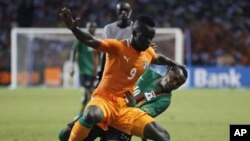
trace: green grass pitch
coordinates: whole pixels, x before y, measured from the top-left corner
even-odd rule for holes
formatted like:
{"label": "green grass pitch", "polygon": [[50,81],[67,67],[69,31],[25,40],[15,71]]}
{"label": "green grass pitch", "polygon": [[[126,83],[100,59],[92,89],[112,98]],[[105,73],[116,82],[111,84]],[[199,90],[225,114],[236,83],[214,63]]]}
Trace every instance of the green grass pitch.
{"label": "green grass pitch", "polygon": [[[157,121],[169,131],[171,135],[172,141],[229,141],[229,124],[250,124],[250,90],[244,89],[230,89],[226,90],[216,89],[183,89],[174,92],[171,105],[168,110],[157,118]],[[78,112],[80,104],[81,94],[81,90],[59,89],[41,89],[37,88],[25,89],[9,90],[5,88],[0,88],[0,141],[56,141],[58,132],[60,129],[64,128],[67,122],[71,121]],[[133,141],[140,141],[140,138],[133,138]]]}

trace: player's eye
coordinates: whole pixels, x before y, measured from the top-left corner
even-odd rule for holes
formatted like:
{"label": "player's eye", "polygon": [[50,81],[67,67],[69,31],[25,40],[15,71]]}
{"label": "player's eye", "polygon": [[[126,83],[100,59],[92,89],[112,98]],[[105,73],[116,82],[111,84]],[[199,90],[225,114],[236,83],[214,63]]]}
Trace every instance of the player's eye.
{"label": "player's eye", "polygon": [[120,14],[124,12],[125,13],[129,13],[129,9],[120,9],[119,12]]}

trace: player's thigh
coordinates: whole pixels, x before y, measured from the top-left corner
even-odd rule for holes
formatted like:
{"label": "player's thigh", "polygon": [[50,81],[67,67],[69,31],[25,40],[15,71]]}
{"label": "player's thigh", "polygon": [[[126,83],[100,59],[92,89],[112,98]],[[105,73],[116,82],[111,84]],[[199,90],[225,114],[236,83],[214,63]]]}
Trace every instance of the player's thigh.
{"label": "player's thigh", "polygon": [[142,137],[144,136],[144,130],[146,126],[147,125],[152,122],[155,121],[154,119],[147,114],[144,115],[139,118],[134,120],[132,124],[133,127],[131,133],[134,135]]}
{"label": "player's thigh", "polygon": [[106,128],[107,130],[107,126],[111,121],[111,113],[113,112],[113,108],[112,104],[108,103],[110,102],[102,96],[97,95],[93,95],[91,99],[88,103],[86,107],[85,113],[83,114],[87,114],[88,109],[95,107],[98,107],[102,112],[104,118],[103,118],[102,122],[100,122],[98,123],[99,127],[100,127],[105,130]]}
{"label": "player's thigh", "polygon": [[144,128],[147,124],[153,121],[156,121],[151,117],[147,114],[147,113],[143,111],[138,108],[129,108],[131,107],[127,108],[121,109],[120,113],[121,115],[117,118],[115,118],[112,122],[112,126],[117,129],[118,129],[127,134],[131,134],[139,136],[143,136]]}

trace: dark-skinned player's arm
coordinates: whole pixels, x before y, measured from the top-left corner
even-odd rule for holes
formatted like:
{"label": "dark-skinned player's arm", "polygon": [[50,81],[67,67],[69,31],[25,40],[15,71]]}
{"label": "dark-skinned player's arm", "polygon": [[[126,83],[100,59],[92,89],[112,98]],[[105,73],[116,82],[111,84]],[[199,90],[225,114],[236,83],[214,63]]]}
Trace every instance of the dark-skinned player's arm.
{"label": "dark-skinned player's arm", "polygon": [[[140,103],[141,100],[140,99],[136,99],[131,92],[127,91],[125,93],[125,100],[127,104],[127,106],[132,107],[140,106],[140,104],[138,105],[136,104]],[[157,89],[153,90],[156,95],[159,96],[169,95],[170,94],[163,91],[162,91],[161,87],[160,89]],[[154,102],[156,100],[150,100],[150,102]]]}
{"label": "dark-skinned player's arm", "polygon": [[130,91],[126,91],[125,94],[125,100],[127,104],[127,106],[131,107],[135,107],[137,103],[137,102],[133,95]]}
{"label": "dark-skinned player's arm", "polygon": [[185,68],[185,65],[182,65],[167,57],[161,54],[158,54],[158,58],[156,59],[151,62],[152,64],[161,65],[176,66],[178,66],[182,68]]}
{"label": "dark-skinned player's arm", "polygon": [[79,41],[86,45],[95,49],[100,46],[100,40],[99,40],[94,36],[87,32],[80,30],[79,26],[78,28],[77,25],[77,20],[78,22],[79,18],[73,18],[69,9],[68,8],[64,8],[62,9],[61,9],[60,13],[60,17],[64,23],[66,27],[72,31],[72,32],[76,37]]}
{"label": "dark-skinned player's arm", "polygon": [[158,65],[165,65],[174,66],[178,64],[173,60],[161,54],[158,54],[158,55],[157,59],[153,60],[152,63]]}

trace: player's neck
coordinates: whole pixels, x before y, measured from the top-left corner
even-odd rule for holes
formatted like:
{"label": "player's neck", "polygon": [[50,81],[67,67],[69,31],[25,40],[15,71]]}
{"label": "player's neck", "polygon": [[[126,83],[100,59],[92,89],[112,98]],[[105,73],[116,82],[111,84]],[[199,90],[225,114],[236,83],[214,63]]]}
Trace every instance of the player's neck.
{"label": "player's neck", "polygon": [[137,48],[135,43],[133,42],[132,37],[131,38],[127,40],[128,46],[131,47],[139,54],[142,52],[136,49]]}
{"label": "player's neck", "polygon": [[129,20],[125,20],[127,21],[118,21],[117,23],[118,27],[123,28],[125,28],[131,25],[131,21]]}

